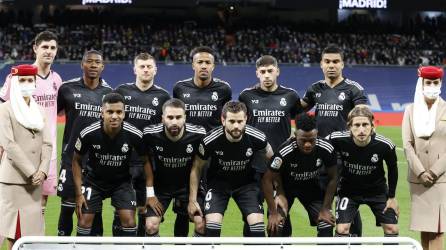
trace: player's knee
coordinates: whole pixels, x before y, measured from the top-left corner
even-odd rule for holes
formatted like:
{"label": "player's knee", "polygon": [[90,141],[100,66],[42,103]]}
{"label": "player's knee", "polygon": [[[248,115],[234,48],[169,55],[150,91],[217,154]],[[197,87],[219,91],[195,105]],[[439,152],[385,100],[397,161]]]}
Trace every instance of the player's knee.
{"label": "player's knee", "polygon": [[138,214],[145,214],[147,210],[146,211],[146,207],[142,206],[144,207],[138,207],[137,210]]}
{"label": "player's knee", "polygon": [[349,234],[350,226],[350,224],[337,224],[336,227],[336,232],[341,235]]}
{"label": "player's knee", "polygon": [[137,226],[136,225],[135,219],[131,216],[127,216],[121,219],[121,226],[124,227],[128,228],[133,227]]}
{"label": "player's knee", "polygon": [[383,229],[385,234],[388,235],[394,235],[399,234],[399,229],[397,224],[383,224]]}
{"label": "player's knee", "polygon": [[146,233],[150,235],[157,233],[159,230],[159,226],[160,224],[158,218],[154,217],[147,217],[146,220]]}
{"label": "player's knee", "polygon": [[[78,227],[85,228],[91,228],[93,223],[93,217],[85,215],[85,214],[81,217],[82,218],[78,220]],[[89,218],[91,217],[91,219]]]}
{"label": "player's knee", "polygon": [[249,225],[260,223],[263,223],[264,218],[263,214],[259,213],[252,213],[247,216],[247,221]]}
{"label": "player's knee", "polygon": [[194,219],[195,231],[199,233],[204,234],[206,225],[205,226],[205,221],[202,219],[198,220]]}

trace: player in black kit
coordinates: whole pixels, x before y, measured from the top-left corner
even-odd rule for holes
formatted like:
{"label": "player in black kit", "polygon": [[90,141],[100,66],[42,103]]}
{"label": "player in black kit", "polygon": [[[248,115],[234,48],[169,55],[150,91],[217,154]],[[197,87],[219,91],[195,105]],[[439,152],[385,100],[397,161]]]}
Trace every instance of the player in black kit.
{"label": "player in black kit", "polygon": [[[124,105],[124,99],[119,93],[111,93],[104,96],[102,107],[102,120],[93,123],[82,130],[75,144],[75,151],[73,157],[72,166],[75,185],[76,197],[76,212],[78,216],[78,221],[77,236],[89,236],[95,213],[102,211],[102,201],[106,198],[111,197],[111,202],[117,211],[120,218],[122,227],[120,231],[120,236],[136,236],[137,229],[135,221],[136,195],[131,183],[131,177],[129,171],[129,166],[133,149],[141,156],[145,155],[142,140],[143,133],[132,125],[123,121],[125,116]],[[82,182],[82,155],[88,155],[88,164],[90,168],[86,174]],[[148,162],[147,157],[144,157],[146,162]]]}
{"label": "player in black kit", "polygon": [[[263,178],[263,188],[269,211],[268,224],[268,230],[271,236],[282,236],[281,227],[285,218],[282,216],[288,214],[295,198],[298,198],[308,213],[311,226],[317,226],[318,237],[332,237],[332,233],[335,220],[330,210],[334,195],[336,191],[337,177],[337,172],[336,167],[337,161],[333,146],[325,140],[318,137],[318,133],[316,126],[315,119],[304,113],[302,114],[296,117],[296,129],[293,137],[287,140],[280,146],[269,164],[269,168]],[[322,191],[319,182],[319,171],[324,164],[327,168],[329,182],[326,192]],[[277,194],[274,198],[274,187],[277,182]],[[275,203],[285,204],[285,208],[280,207]],[[280,211],[280,209],[288,209],[285,211]]]}
{"label": "player in black kit", "polygon": [[223,105],[232,98],[232,92],[228,83],[217,78],[212,77],[212,73],[215,67],[214,51],[208,47],[198,47],[192,50],[191,55],[193,60],[192,65],[194,72],[193,78],[183,80],[176,83],[173,89],[173,97],[182,100],[186,105],[186,121],[189,123],[203,126],[208,131],[220,125],[220,116]]}
{"label": "player in black kit", "polygon": [[[208,131],[220,125],[221,125],[220,118],[223,105],[228,101],[232,99],[232,91],[228,83],[212,76],[213,71],[215,67],[215,54],[212,48],[204,46],[194,48],[191,52],[192,62],[192,68],[194,71],[194,77],[179,81],[175,85],[173,89],[173,97],[182,100],[186,106],[186,122],[189,123],[202,126]],[[180,236],[187,236],[189,228],[188,223],[190,219],[186,216],[177,215],[175,223],[175,235]],[[203,178],[202,182],[206,182]]]}
{"label": "player in black kit", "polygon": [[[397,224],[399,211],[395,193],[398,178],[397,159],[395,151],[395,145],[388,139],[374,132],[373,115],[369,108],[365,106],[358,106],[351,111],[348,117],[348,123],[349,131],[344,131],[334,132],[329,135],[329,140],[338,152],[340,152],[343,164],[343,169],[340,180],[338,194],[338,199],[336,209],[336,216],[337,220],[336,231],[337,236],[349,236],[350,225],[361,204],[365,204],[370,207],[375,216],[377,226],[382,226],[386,237],[397,237],[399,230]],[[386,162],[387,167],[388,187],[386,183],[385,173],[382,161]]]}
{"label": "player in black kit", "polygon": [[[114,91],[124,96],[126,117],[125,120],[133,125],[142,131],[147,126],[160,123],[161,119],[162,107],[165,101],[170,99],[169,93],[159,86],[154,84],[154,80],[157,70],[155,59],[150,55],[146,53],[140,53],[134,59],[134,72],[137,80],[133,83],[123,84],[117,87]],[[132,158],[130,171],[132,176],[132,180],[133,186],[136,192],[138,212],[138,236],[145,236],[145,219],[146,209],[145,205],[146,201],[146,192],[145,177],[143,163],[137,155],[133,153]],[[117,234],[116,230],[119,230],[119,219],[116,213],[113,224],[113,234]]]}
{"label": "player in black kit", "polygon": [[[320,65],[324,75],[324,79],[312,84],[307,90],[301,102],[302,106],[305,110],[309,110],[314,107],[316,118],[319,137],[325,137],[332,132],[346,129],[346,122],[348,114],[356,105],[363,105],[367,103],[367,99],[364,94],[364,90],[359,83],[343,77],[342,71],[344,67],[343,56],[343,51],[335,45],[331,44],[322,50],[322,55]],[[352,233],[358,236],[362,236],[362,223],[359,212],[352,225]],[[326,175],[324,169],[321,171],[321,184],[325,190],[327,182]]]}
{"label": "player in black kit", "polygon": [[252,166],[252,161],[254,153],[262,154],[268,160],[273,154],[271,147],[267,141],[264,133],[246,124],[247,118],[247,108],[242,102],[230,101],[224,105],[222,112],[222,125],[207,133],[200,144],[198,152],[194,160],[190,177],[190,190],[188,210],[191,217],[203,214],[197,199],[197,192],[202,168],[211,157],[207,178],[207,191],[205,199],[204,212],[206,220],[206,236],[215,237],[220,236],[222,219],[230,197],[233,197],[242,213],[244,219],[249,223],[251,237],[264,237],[263,206],[258,197],[260,190],[254,178],[255,170]]}
{"label": "player in black kit", "polygon": [[[77,78],[64,82],[58,90],[57,108],[59,114],[65,114],[66,119],[62,144],[62,151],[60,173],[58,182],[57,193],[61,198],[61,207],[58,225],[58,236],[70,236],[73,228],[73,214],[75,210],[75,194],[72,170],[71,166],[75,142],[81,130],[88,125],[95,121],[99,120],[101,116],[101,103],[104,95],[113,91],[101,77],[104,66],[102,55],[99,51],[91,50],[85,53],[81,65],[84,74],[81,78]],[[102,235],[101,231],[102,223],[98,215],[94,225],[95,235]]]}
{"label": "player in black kit", "polygon": [[[248,112],[248,124],[260,130],[266,134],[269,143],[274,151],[286,140],[291,136],[291,118],[301,111],[300,106],[299,97],[296,91],[278,84],[277,79],[280,73],[277,61],[275,58],[269,55],[265,55],[256,60],[256,75],[259,79],[259,83],[252,87],[243,90],[239,96],[239,101],[243,102],[247,106]],[[262,157],[255,157],[253,165],[257,172],[256,179],[261,187],[261,179],[267,168],[266,163]],[[246,237],[248,227],[245,222],[244,231]],[[264,200],[262,195],[261,200]]]}
{"label": "player in black kit", "polygon": [[[203,127],[186,123],[185,106],[181,100],[173,98],[164,104],[162,114],[162,123],[150,126],[144,129],[144,143],[147,147],[151,160],[154,164],[154,172],[150,164],[146,165],[147,181],[147,209],[146,228],[148,236],[159,236],[159,227],[161,219],[169,205],[171,200],[175,198],[175,212],[184,216],[188,216],[187,208],[189,195],[189,179],[193,158],[197,151],[199,143],[206,133]],[[194,236],[204,236],[204,218],[196,215],[193,219],[195,224],[195,232]]]}

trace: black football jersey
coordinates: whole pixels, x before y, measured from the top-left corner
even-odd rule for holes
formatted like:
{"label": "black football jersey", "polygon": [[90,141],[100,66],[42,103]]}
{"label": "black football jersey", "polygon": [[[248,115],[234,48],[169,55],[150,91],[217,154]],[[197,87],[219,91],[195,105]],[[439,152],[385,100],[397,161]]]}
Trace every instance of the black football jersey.
{"label": "black football jersey", "polygon": [[85,156],[88,152],[88,157],[87,162],[89,166],[86,176],[90,182],[97,186],[105,189],[114,186],[119,185],[123,182],[130,181],[129,167],[132,151],[135,150],[140,156],[144,155],[144,147],[142,141],[142,132],[132,125],[126,122],[123,122],[121,130],[114,138],[110,138],[104,131],[103,125],[103,121],[97,121],[88,126],[81,131],[75,145],[75,152]]}
{"label": "black football jersey", "polygon": [[203,126],[208,131],[222,124],[220,118],[223,105],[232,99],[232,91],[229,84],[226,82],[217,78],[213,78],[210,84],[202,88],[197,87],[194,83],[192,78],[183,80],[176,83],[173,89],[173,97],[180,99],[185,103],[186,107],[187,122],[193,124]]}
{"label": "black football jersey", "polygon": [[[379,134],[373,134],[370,142],[367,146],[363,147],[358,146],[354,143],[352,135],[348,130],[342,132],[334,132],[329,135],[329,140],[336,150],[340,153],[343,164],[340,182],[339,193],[345,195],[366,195],[387,194],[388,192],[383,164],[384,160],[389,167],[397,167],[397,158],[395,150],[395,146],[390,140]],[[395,187],[392,188],[389,193],[395,194]]]}
{"label": "black football jersey", "polygon": [[271,161],[269,165],[269,169],[275,172],[279,172],[281,176],[284,188],[284,190],[296,190],[305,189],[309,187],[315,187],[319,190],[319,176],[322,166],[331,167],[336,166],[337,162],[336,155],[333,147],[330,143],[323,139],[317,137],[315,146],[312,152],[308,154],[304,153],[299,149],[295,138],[293,137],[284,142],[278,149]]}
{"label": "black football jersey", "polygon": [[170,99],[169,93],[165,90],[157,85],[153,85],[149,89],[142,91],[137,87],[135,83],[130,83],[126,84],[123,84],[117,87],[115,91],[123,96],[125,100],[126,121],[130,123],[142,131],[145,127],[153,124],[157,124],[161,122],[162,108],[164,102]]}
{"label": "black football jersey", "polygon": [[[171,98],[168,92],[162,88],[154,84],[149,89],[142,91],[137,87],[135,83],[129,83],[127,84],[123,84],[117,87],[115,91],[123,96],[125,101],[125,121],[129,122],[140,130],[143,131],[146,126],[160,123],[162,115],[162,107],[165,102]],[[133,154],[131,164],[132,167],[143,167],[143,163],[137,154]]]}
{"label": "black football jersey", "polygon": [[239,101],[243,102],[247,106],[248,112],[248,124],[264,132],[273,150],[276,151],[278,147],[290,137],[291,129],[291,119],[293,119],[297,113],[301,111],[300,106],[300,99],[296,91],[292,89],[280,86],[273,92],[268,92],[261,89],[259,85],[254,86],[254,87],[243,90],[239,96]]}
{"label": "black football jersey", "polygon": [[311,85],[307,90],[303,98],[304,101],[311,107],[315,107],[318,132],[318,136],[325,137],[335,131],[341,131],[346,129],[348,113],[353,109],[355,105],[367,103],[367,98],[365,97],[364,90],[361,85],[354,81],[347,79],[345,79],[333,88],[329,87],[324,80],[319,81]]}
{"label": "black football jersey", "polygon": [[101,119],[102,101],[103,96],[113,91],[112,89],[102,78],[100,84],[95,89],[91,89],[86,86],[82,78],[76,78],[71,80],[64,82],[58,90],[57,103],[58,112],[64,111],[66,118],[62,143],[62,159],[63,165],[71,166],[72,155],[74,148],[74,144],[81,130],[93,122]]}
{"label": "black football jersey", "polygon": [[218,127],[207,133],[200,144],[198,154],[199,157],[205,160],[211,158],[207,176],[208,188],[215,187],[226,187],[235,188],[249,183],[254,182],[255,171],[251,164],[254,154],[262,150],[265,150],[268,144],[264,133],[257,129],[247,125],[244,133],[240,141],[236,142],[230,142],[226,137],[223,126]]}
{"label": "black football jersey", "polygon": [[152,125],[144,129],[144,134],[143,138],[146,149],[152,159],[154,166],[154,185],[156,189],[172,191],[176,191],[183,188],[189,188],[189,179],[194,155],[197,154],[199,144],[206,133],[205,129],[202,127],[186,123],[183,136],[177,141],[171,141],[166,134],[164,125],[160,124]]}

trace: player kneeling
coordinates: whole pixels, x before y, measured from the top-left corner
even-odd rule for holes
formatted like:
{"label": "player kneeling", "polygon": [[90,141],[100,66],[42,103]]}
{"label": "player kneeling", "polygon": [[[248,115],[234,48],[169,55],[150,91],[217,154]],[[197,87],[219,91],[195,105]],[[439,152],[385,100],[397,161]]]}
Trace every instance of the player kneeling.
{"label": "player kneeling", "polygon": [[[185,104],[180,100],[175,98],[166,101],[162,108],[162,123],[150,126],[144,129],[144,142],[150,155],[151,159],[155,166],[153,169],[150,163],[145,165],[147,193],[147,205],[146,232],[148,236],[159,236],[159,226],[162,218],[172,199],[174,199],[174,211],[184,216],[188,215],[187,209],[189,194],[189,190],[188,186],[190,173],[194,156],[197,152],[199,143],[206,133],[203,127],[186,123]],[[193,216],[193,220],[195,224],[195,232],[194,236],[204,236],[204,218],[201,216]]]}
{"label": "player kneeling", "polygon": [[[394,237],[398,236],[399,231],[397,223],[398,221],[399,210],[395,194],[398,176],[397,161],[397,157],[395,151],[395,145],[388,139],[374,132],[373,115],[369,108],[365,106],[357,106],[348,114],[348,131],[331,133],[328,137],[331,143],[340,154],[343,164],[339,186],[336,213],[337,222],[336,229],[336,235],[342,237],[349,236],[349,230],[353,219],[358,211],[360,205],[365,204],[370,207],[375,216],[377,226],[382,226],[385,237]],[[383,165],[384,160],[387,166],[388,186],[386,183],[385,173]]]}
{"label": "player kneeling", "polygon": [[[102,107],[102,120],[94,123],[82,130],[76,142],[72,165],[76,195],[76,212],[78,216],[78,221],[77,236],[89,236],[90,234],[95,213],[102,211],[102,201],[106,198],[111,197],[111,203],[118,212],[122,227],[121,236],[136,236],[135,210],[136,208],[136,195],[131,183],[131,177],[129,173],[129,165],[132,150],[135,149],[139,155],[143,155],[142,132],[132,125],[123,121],[125,116],[124,107],[124,100],[122,96],[116,93],[111,93],[103,96]],[[84,183],[82,183],[82,156],[88,153],[88,171],[84,178]],[[144,161],[147,163],[147,156]]]}
{"label": "player kneeling", "polygon": [[[298,198],[308,213],[311,226],[317,226],[318,237],[331,237],[335,220],[330,210],[336,188],[337,175],[336,164],[336,157],[333,146],[323,139],[317,137],[318,133],[315,118],[303,113],[296,118],[296,129],[293,137],[284,142],[277,150],[262,181],[263,185],[263,189],[268,206],[269,215],[268,220],[268,232],[270,236],[282,236],[282,230],[284,221],[284,217],[290,210],[295,198]],[[329,180],[326,191],[322,190],[319,184],[319,172],[324,165],[326,167]],[[274,186],[278,192],[274,198]]]}

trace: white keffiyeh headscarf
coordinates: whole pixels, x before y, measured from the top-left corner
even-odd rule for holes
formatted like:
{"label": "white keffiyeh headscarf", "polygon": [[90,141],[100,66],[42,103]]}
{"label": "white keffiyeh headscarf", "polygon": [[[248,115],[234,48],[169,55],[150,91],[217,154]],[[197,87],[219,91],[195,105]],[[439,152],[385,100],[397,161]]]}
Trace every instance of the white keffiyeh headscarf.
{"label": "white keffiyeh headscarf", "polygon": [[439,99],[438,96],[433,104],[429,110],[427,103],[426,104],[425,97],[423,93],[423,78],[419,76],[417,83],[414,98],[413,112],[413,116],[414,128],[415,136],[420,137],[430,137],[435,130],[436,116]]}
{"label": "white keffiyeh headscarf", "polygon": [[38,107],[38,105],[35,101],[31,95],[30,98],[30,102],[28,106],[24,99],[21,92],[18,80],[18,76],[12,76],[11,79],[10,102],[14,115],[18,122],[20,124],[26,128],[37,131],[41,131],[44,126],[44,120],[42,115]]}

